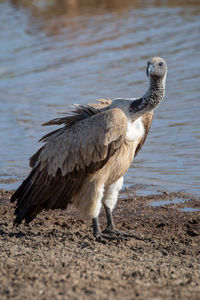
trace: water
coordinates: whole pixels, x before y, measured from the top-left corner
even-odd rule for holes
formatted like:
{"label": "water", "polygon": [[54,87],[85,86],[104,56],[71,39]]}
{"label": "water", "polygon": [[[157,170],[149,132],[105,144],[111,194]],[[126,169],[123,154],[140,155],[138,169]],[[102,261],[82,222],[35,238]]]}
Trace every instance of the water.
{"label": "water", "polygon": [[[184,203],[192,200],[189,198],[187,199],[175,197],[170,200],[153,201],[150,204],[150,206],[154,207],[167,206],[173,204],[171,205],[176,204],[184,204]],[[200,209],[199,208],[185,207],[183,208],[179,208],[180,211],[187,212],[200,212]],[[188,205],[189,207],[189,204]]]}
{"label": "water", "polygon": [[186,212],[196,212],[200,211],[200,209],[196,208],[186,207],[185,208],[181,208],[180,210]]}
{"label": "water", "polygon": [[191,200],[189,199],[176,198],[178,197],[175,198],[170,200],[153,201],[150,204],[150,206],[156,207],[168,205],[173,204],[177,204],[186,203],[184,202]]}
{"label": "water", "polygon": [[69,110],[70,104],[94,102],[97,98],[106,98],[140,96],[146,91],[147,81],[145,74],[146,61],[153,56],[163,56],[168,64],[167,90],[165,100],[157,110],[151,130],[145,145],[125,177],[125,185],[141,184],[158,186],[170,190],[185,190],[196,195],[200,192],[200,169],[199,163],[200,153],[200,102],[199,98],[200,92],[199,72],[200,68],[200,8],[199,1],[159,1],[160,5],[155,1],[120,1],[81,1],[75,0],[47,1],[0,1],[0,137],[0,181],[10,178],[21,181],[29,172],[28,159],[39,147],[37,140],[50,129],[39,126],[50,119],[57,117],[57,113]]}

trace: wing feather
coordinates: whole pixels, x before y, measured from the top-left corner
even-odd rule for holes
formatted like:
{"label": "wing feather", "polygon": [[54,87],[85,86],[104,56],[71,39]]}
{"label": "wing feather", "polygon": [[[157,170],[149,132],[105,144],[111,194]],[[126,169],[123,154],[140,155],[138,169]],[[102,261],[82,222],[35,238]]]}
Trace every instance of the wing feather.
{"label": "wing feather", "polygon": [[36,164],[40,164],[40,170],[46,168],[49,175],[55,176],[58,169],[60,169],[63,176],[74,171],[76,164],[83,170],[93,162],[95,163],[104,159],[108,149],[108,145],[112,144],[113,149],[111,153],[121,145],[125,138],[127,125],[127,119],[124,113],[119,108],[115,108],[97,114],[73,124],[69,127],[65,127],[65,130],[61,129],[63,133],[48,137],[46,143],[40,151],[38,157]]}
{"label": "wing feather", "polygon": [[73,123],[69,126],[65,126],[54,133],[45,137],[46,143],[36,154],[32,156],[30,163],[33,167],[32,171],[12,197],[11,202],[17,201],[15,224],[20,224],[24,218],[28,223],[43,209],[66,208],[68,204],[72,202],[72,197],[76,194],[87,175],[92,173],[103,167],[109,159],[122,144],[125,140],[127,125],[127,119],[124,113],[119,108],[114,108],[96,114]]}

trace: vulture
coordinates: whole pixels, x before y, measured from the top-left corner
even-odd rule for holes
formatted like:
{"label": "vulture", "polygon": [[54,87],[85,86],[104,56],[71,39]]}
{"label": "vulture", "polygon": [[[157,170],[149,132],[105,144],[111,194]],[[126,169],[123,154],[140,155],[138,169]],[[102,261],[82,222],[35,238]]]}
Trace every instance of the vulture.
{"label": "vulture", "polygon": [[[142,147],[145,141],[151,126],[154,110],[164,98],[167,67],[165,60],[159,57],[154,57],[148,61],[146,72],[149,79],[149,88],[142,97],[132,98],[122,98],[111,100],[102,100],[99,105],[79,105],[67,116],[51,120],[43,125],[62,125],[64,126],[42,137],[40,141],[44,142],[43,146],[30,158],[30,165],[32,169],[29,175],[11,197],[11,203],[16,202],[14,225],[19,225],[24,219],[26,224],[31,222],[40,211],[51,209],[66,209],[69,203],[77,208],[83,216],[92,218],[93,234],[96,239],[111,239],[118,236],[122,237],[131,235],[118,231],[115,227],[112,216],[112,212],[117,202],[119,192],[123,184],[123,176],[130,166],[134,158]],[[102,205],[104,206],[107,220],[107,225],[104,231],[101,230],[98,219]]]}

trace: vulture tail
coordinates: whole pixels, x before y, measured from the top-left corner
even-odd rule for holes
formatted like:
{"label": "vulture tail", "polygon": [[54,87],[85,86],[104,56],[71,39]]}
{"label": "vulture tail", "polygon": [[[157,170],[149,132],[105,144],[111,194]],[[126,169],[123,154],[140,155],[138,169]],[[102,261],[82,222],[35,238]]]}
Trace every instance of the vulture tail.
{"label": "vulture tail", "polygon": [[55,176],[49,176],[46,169],[40,170],[39,165],[38,164],[31,172],[29,176],[25,179],[21,185],[12,196],[10,202],[16,202],[16,206],[15,213],[16,217],[14,221],[14,226],[19,224],[25,219],[25,223],[30,223],[36,216],[40,212],[44,209],[59,209],[57,208],[65,209],[71,202],[72,197],[78,186],[82,185],[82,176],[81,176],[75,180],[69,175],[63,176],[59,168]]}

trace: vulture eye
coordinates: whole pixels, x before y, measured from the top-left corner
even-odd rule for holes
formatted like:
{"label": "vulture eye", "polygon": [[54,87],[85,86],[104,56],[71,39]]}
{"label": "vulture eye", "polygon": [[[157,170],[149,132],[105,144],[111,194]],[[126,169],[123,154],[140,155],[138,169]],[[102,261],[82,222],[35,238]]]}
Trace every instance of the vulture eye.
{"label": "vulture eye", "polygon": [[162,66],[163,64],[163,62],[161,62],[160,61],[159,66]]}

